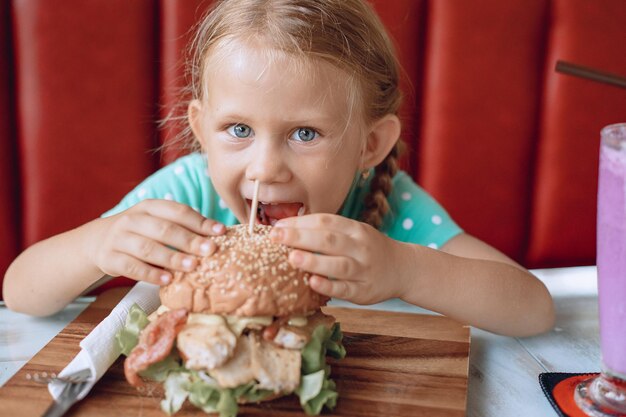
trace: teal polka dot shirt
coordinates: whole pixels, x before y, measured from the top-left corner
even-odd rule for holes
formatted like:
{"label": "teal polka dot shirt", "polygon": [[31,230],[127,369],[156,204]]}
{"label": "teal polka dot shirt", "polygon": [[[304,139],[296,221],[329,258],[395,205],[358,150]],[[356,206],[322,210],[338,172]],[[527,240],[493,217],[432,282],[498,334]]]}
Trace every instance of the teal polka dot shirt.
{"label": "teal polka dot shirt", "polygon": [[[119,213],[146,199],[163,199],[176,201],[189,206],[206,217],[220,222],[228,226],[238,224],[238,220],[217,193],[208,176],[206,158],[201,153],[194,153],[183,157],[164,167],[147,178],[128,194],[115,207],[103,214],[104,217]],[[436,201],[414,182],[407,173],[399,171],[392,180],[393,188],[388,198],[390,209],[384,218],[380,231],[395,240],[427,246],[436,249],[440,248],[449,240],[463,231]],[[371,176],[366,180],[356,178],[340,212],[342,216],[353,219],[358,219],[364,206],[364,200],[370,189]]]}

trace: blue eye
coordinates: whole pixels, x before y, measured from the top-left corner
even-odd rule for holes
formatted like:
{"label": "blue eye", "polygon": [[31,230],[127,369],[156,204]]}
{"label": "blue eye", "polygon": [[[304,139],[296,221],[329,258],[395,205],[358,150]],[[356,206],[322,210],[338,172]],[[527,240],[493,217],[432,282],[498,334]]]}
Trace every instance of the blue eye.
{"label": "blue eye", "polygon": [[251,136],[253,132],[251,128],[248,126],[244,124],[236,124],[229,127],[228,126],[227,132],[233,136],[239,138],[247,138]]}
{"label": "blue eye", "polygon": [[319,136],[319,133],[314,130],[310,128],[298,128],[292,135],[292,139],[303,142],[309,142],[313,140]]}

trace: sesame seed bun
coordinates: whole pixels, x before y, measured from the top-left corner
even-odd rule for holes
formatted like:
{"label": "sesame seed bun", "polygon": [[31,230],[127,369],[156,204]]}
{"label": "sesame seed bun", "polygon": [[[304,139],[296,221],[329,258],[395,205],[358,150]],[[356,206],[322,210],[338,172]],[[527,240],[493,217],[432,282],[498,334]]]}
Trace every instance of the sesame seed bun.
{"label": "sesame seed bun", "polygon": [[247,225],[238,225],[227,228],[225,235],[210,238],[217,244],[218,248],[213,255],[202,258],[196,270],[191,272],[174,272],[172,282],[159,290],[162,304],[171,309],[184,308],[191,312],[240,316],[280,316],[305,315],[314,311],[326,304],[328,298],[320,295],[312,290],[308,284],[310,274],[294,267],[288,262],[289,247],[272,242],[268,236],[272,226],[256,225],[253,234],[249,234]]}

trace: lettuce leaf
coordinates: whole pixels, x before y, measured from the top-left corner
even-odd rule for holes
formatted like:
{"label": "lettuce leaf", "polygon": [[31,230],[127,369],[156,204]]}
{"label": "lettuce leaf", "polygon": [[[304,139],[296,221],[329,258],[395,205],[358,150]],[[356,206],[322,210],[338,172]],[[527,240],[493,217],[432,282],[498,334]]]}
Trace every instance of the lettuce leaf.
{"label": "lettuce leaf", "polygon": [[336,359],[342,359],[347,354],[342,342],[343,336],[339,323],[335,323],[330,330],[321,324],[315,329],[309,342],[302,350],[301,381],[296,393],[305,412],[309,415],[318,415],[324,406],[331,410],[335,407],[338,396],[335,383],[330,377],[330,366],[326,364],[326,355],[328,354]]}
{"label": "lettuce leaf", "polygon": [[331,329],[330,341],[331,340],[338,343],[342,342],[343,336],[339,323],[334,323]]}
{"label": "lettuce leaf", "polygon": [[338,395],[335,382],[331,379],[328,372],[320,369],[317,373],[301,377],[301,385],[305,378],[315,376],[309,383],[309,387],[306,387],[307,382],[304,382],[303,389],[296,392],[299,396],[301,405],[306,414],[311,415],[319,415],[324,405],[331,411],[336,405]]}
{"label": "lettuce leaf", "polygon": [[240,398],[249,403],[257,403],[265,399],[275,393],[271,390],[263,389],[254,384],[252,388],[243,394],[239,397],[236,398]]}
{"label": "lettuce leaf", "polygon": [[238,409],[237,400],[244,400],[247,402],[257,402],[274,393],[272,391],[259,388],[257,383],[254,381],[239,386],[233,389],[224,389],[220,388],[214,383],[208,382],[200,377],[197,372],[191,371],[191,383],[188,388],[189,394],[188,398],[191,403],[202,410],[207,413],[219,413],[220,417],[236,417]]}
{"label": "lettuce leaf", "polygon": [[302,349],[302,374],[305,375],[316,372],[325,367],[325,358],[327,354],[336,359],[341,359],[345,357],[346,351],[342,343],[343,335],[341,331],[339,323],[335,323],[330,330],[321,324],[313,331],[311,339],[307,345]]}
{"label": "lettuce leaf", "polygon": [[138,343],[139,334],[149,323],[147,315],[136,303],[132,305],[126,318],[124,327],[116,334],[116,338],[123,354],[127,356]]}
{"label": "lettuce leaf", "polygon": [[233,395],[237,400],[241,400],[250,403],[256,403],[261,401],[274,393],[272,390],[263,389],[258,387],[258,384],[254,381],[245,384],[233,389]]}
{"label": "lettuce leaf", "polygon": [[313,332],[310,340],[305,346],[302,351],[302,357],[301,372],[304,376],[318,371],[325,366],[325,341],[329,339],[331,331],[323,325],[319,325]]}
{"label": "lettuce leaf", "polygon": [[220,399],[220,394],[219,390],[216,386],[209,384],[201,379],[197,379],[192,382],[189,389],[189,401],[194,405],[207,413],[217,412],[217,406]]}
{"label": "lettuce leaf", "polygon": [[186,369],[181,364],[179,356],[175,348],[167,357],[161,361],[158,362],[151,365],[146,369],[138,373],[142,376],[142,377],[159,382],[165,381],[171,372],[180,371]]}
{"label": "lettuce leaf", "polygon": [[233,394],[233,390],[227,389],[221,389],[216,386],[201,379],[195,372],[180,371],[170,373],[165,381],[164,385],[166,397],[161,403],[161,409],[170,415],[180,410],[187,397],[192,404],[207,413],[213,413],[218,412],[220,417],[234,417],[237,415],[238,407],[236,399]]}
{"label": "lettuce leaf", "polygon": [[322,389],[317,396],[312,399],[302,406],[304,410],[307,415],[319,415],[323,407],[326,406],[331,411],[336,405],[338,394],[335,390],[326,389]]}
{"label": "lettuce leaf", "polygon": [[180,410],[184,402],[187,398],[189,394],[189,388],[191,384],[190,374],[187,372],[172,372],[167,377],[164,383],[164,387],[166,396],[161,402],[161,409],[169,415],[173,414]]}
{"label": "lettuce leaf", "polygon": [[300,380],[300,384],[296,390],[296,393],[299,397],[301,405],[303,406],[310,400],[314,398],[318,395],[322,388],[325,377],[325,370],[320,370],[316,372],[308,375],[303,375]]}
{"label": "lettuce leaf", "polygon": [[219,411],[219,417],[236,417],[238,410],[238,405],[236,400],[233,394],[231,389],[223,389],[220,394],[220,398],[217,407],[217,411]]}
{"label": "lettuce leaf", "polygon": [[339,343],[332,340],[328,340],[326,343],[326,353],[335,359],[342,359],[345,357],[346,353],[345,347],[339,341]]}
{"label": "lettuce leaf", "polygon": [[342,343],[343,338],[343,334],[340,327],[339,323],[335,323],[332,328],[331,331],[330,339],[326,341],[326,345],[327,353],[331,356],[336,359],[342,359],[346,356],[346,352],[345,348]]}

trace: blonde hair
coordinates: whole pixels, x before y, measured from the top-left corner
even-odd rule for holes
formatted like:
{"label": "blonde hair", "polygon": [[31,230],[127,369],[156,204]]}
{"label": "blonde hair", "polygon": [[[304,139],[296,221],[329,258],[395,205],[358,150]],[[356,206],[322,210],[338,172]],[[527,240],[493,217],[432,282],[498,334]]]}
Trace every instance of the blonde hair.
{"label": "blonde hair", "polygon": [[[235,40],[262,40],[264,46],[305,59],[318,58],[328,62],[344,71],[354,81],[356,94],[349,97],[351,108],[360,108],[365,122],[370,123],[388,114],[397,114],[401,99],[399,87],[399,68],[392,44],[382,23],[370,5],[361,0],[223,0],[217,2],[199,25],[191,46],[192,55],[190,69],[192,99],[200,99],[204,96],[203,83],[209,53],[214,47]],[[380,227],[384,215],[389,209],[387,198],[391,190],[391,181],[397,170],[397,159],[402,142],[398,141],[382,163],[376,167],[361,219],[376,228]]]}

